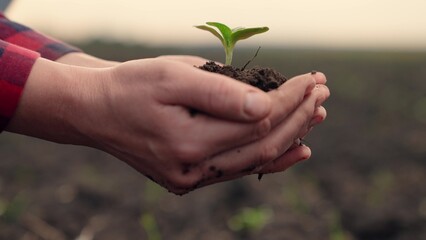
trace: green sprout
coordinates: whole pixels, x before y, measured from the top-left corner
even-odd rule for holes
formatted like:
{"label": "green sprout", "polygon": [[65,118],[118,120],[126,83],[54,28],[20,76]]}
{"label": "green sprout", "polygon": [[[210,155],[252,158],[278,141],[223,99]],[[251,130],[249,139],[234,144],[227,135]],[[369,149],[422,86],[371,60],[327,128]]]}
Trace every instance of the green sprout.
{"label": "green sprout", "polygon": [[[194,27],[208,31],[218,38],[221,41],[225,51],[226,56],[226,60],[225,65],[231,65],[233,56],[233,51],[236,44],[238,40],[246,39],[254,35],[258,34],[263,33],[269,30],[269,28],[265,27],[247,28],[239,27],[231,29],[224,24],[217,22],[207,22],[206,25],[199,25]],[[216,27],[219,31],[216,30],[210,26]]]}
{"label": "green sprout", "polygon": [[255,207],[253,208],[244,208],[240,210],[237,214],[231,217],[228,221],[228,226],[231,230],[240,234],[243,236],[260,230],[265,227],[272,218],[273,217],[273,213],[272,209],[264,207]]}

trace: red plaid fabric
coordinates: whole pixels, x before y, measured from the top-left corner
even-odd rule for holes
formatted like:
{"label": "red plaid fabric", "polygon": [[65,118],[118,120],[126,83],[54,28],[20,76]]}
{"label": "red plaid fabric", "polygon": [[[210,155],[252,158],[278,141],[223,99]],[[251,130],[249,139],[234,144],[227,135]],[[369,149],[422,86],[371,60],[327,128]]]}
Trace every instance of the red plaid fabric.
{"label": "red plaid fabric", "polygon": [[80,50],[64,43],[42,35],[34,31],[29,28],[9,20],[0,11],[0,132],[5,128],[10,120],[13,116],[16,109],[25,84],[35,61],[40,56],[51,60],[55,60],[67,53],[78,51]]}
{"label": "red plaid fabric", "polygon": [[71,52],[81,51],[74,47],[49,37],[43,35],[27,27],[15,22],[11,21],[5,17],[3,13],[0,12],[0,39],[8,42],[40,53],[41,57],[52,60],[55,60],[64,55]]}
{"label": "red plaid fabric", "polygon": [[10,119],[12,118],[17,106],[26,81],[30,73],[32,67],[35,61],[40,55],[39,53],[5,42],[0,40],[0,132],[6,127]]}

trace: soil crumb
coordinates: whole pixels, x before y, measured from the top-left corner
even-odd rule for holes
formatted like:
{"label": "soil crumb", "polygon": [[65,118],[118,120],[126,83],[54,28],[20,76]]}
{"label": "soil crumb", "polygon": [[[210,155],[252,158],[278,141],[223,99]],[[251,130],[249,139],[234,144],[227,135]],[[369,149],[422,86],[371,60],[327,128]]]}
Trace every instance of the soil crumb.
{"label": "soil crumb", "polygon": [[240,70],[242,69],[231,66],[221,66],[212,61],[211,61],[198,68],[203,70],[224,75],[254,86],[266,92],[277,88],[285,82],[286,82],[287,78],[283,75],[277,71],[271,68],[264,68],[256,66],[250,69]]}

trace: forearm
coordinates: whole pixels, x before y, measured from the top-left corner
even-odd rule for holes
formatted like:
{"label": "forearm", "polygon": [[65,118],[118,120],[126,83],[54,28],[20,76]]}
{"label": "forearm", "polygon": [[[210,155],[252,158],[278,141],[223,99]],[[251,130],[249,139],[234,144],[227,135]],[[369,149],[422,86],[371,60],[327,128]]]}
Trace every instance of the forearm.
{"label": "forearm", "polygon": [[57,62],[69,65],[86,67],[97,68],[111,67],[116,65],[119,63],[118,62],[101,59],[87,54],[83,52],[73,52],[65,55],[57,59],[56,62]]}
{"label": "forearm", "polygon": [[84,108],[82,101],[84,94],[82,90],[85,86],[85,80],[89,80],[92,71],[88,69],[59,64],[42,58],[38,58],[33,67],[27,81],[17,108],[15,113],[5,130],[12,132],[61,143],[80,144],[90,145],[78,129],[77,123],[84,117],[78,111]]}

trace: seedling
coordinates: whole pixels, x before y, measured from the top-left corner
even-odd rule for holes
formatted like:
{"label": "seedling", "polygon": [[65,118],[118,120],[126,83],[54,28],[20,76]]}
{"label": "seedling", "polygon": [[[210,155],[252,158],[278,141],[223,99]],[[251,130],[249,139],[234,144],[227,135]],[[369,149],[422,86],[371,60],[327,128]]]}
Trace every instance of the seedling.
{"label": "seedling", "polygon": [[[218,38],[221,42],[224,48],[226,57],[225,65],[231,65],[233,56],[233,51],[237,41],[245,39],[257,34],[263,33],[269,30],[269,28],[265,27],[247,28],[239,27],[232,29],[224,24],[217,22],[207,22],[206,25],[199,25],[194,27],[208,31]],[[215,29],[209,26],[216,27],[219,31],[219,32]]]}
{"label": "seedling", "polygon": [[245,238],[248,235],[252,233],[260,230],[264,228],[273,217],[273,213],[271,209],[263,207],[257,207],[253,208],[245,208],[235,215],[231,217],[228,221],[228,227],[233,231],[239,233],[240,236]]}

